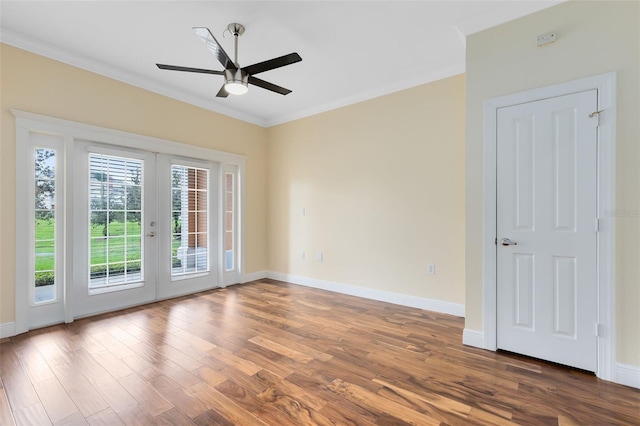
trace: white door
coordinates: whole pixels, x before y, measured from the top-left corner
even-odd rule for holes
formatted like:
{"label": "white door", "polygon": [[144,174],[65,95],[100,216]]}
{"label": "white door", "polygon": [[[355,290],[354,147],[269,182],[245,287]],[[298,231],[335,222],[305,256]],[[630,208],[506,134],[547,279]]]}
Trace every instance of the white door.
{"label": "white door", "polygon": [[588,115],[597,110],[597,90],[583,92],[499,109],[497,119],[497,347],[502,349],[591,371],[596,371],[597,355],[596,325],[597,319],[597,248],[596,244],[597,170],[597,119]]}
{"label": "white door", "polygon": [[76,146],[74,178],[74,211],[73,244],[74,292],[73,316],[77,317],[119,309],[156,300],[157,262],[157,234],[155,153],[78,142]]}
{"label": "white door", "polygon": [[159,225],[158,229],[159,255],[159,275],[158,298],[163,299],[218,287],[220,281],[219,272],[219,237],[216,233],[219,216],[218,212],[217,166],[209,162],[162,155],[158,155],[157,169],[159,194],[158,199]]}

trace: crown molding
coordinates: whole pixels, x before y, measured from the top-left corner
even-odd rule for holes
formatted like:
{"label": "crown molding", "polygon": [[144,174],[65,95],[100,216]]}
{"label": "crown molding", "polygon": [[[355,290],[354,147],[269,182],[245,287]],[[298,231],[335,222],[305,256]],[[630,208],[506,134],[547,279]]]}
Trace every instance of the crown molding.
{"label": "crown molding", "polygon": [[550,7],[566,2],[567,0],[548,0],[546,1],[526,1],[512,2],[505,5],[508,6],[500,10],[495,10],[490,13],[481,14],[459,22],[454,26],[456,30],[464,36],[468,36],[479,32],[523,17]]}
{"label": "crown molding", "polygon": [[418,78],[405,80],[353,96],[343,98],[336,101],[324,104],[319,106],[306,109],[287,115],[267,121],[265,127],[270,127],[326,112],[336,109],[365,101],[391,94],[446,78],[465,73],[465,63],[459,63],[454,66],[443,68],[428,74],[422,75]]}

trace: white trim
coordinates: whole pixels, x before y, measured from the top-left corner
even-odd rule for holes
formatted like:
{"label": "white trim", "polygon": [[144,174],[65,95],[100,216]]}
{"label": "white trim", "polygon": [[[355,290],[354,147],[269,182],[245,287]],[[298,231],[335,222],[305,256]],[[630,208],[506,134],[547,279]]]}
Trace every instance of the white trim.
{"label": "white trim", "polygon": [[238,283],[244,282],[244,278],[246,265],[245,234],[245,227],[247,214],[246,211],[246,196],[247,190],[245,182],[246,170],[246,165],[244,162],[238,166],[238,169],[236,175],[236,189],[239,195],[237,208],[240,215],[236,217],[237,221],[237,233],[239,237],[237,239],[237,250],[239,254],[238,259],[239,265],[237,266],[239,282]]}
{"label": "white trim", "polygon": [[616,113],[616,73],[612,72],[596,76],[490,99],[484,102],[484,112],[483,168],[484,172],[483,195],[483,322],[484,348],[495,351],[497,347],[496,324],[496,236],[496,159],[497,109],[505,107],[594,89],[598,89],[598,110],[605,110],[600,116],[600,125],[598,129],[598,210],[601,226],[598,237],[598,322],[603,328],[603,333],[598,339],[598,351],[597,376],[602,379],[614,381],[615,352],[615,217],[604,215],[605,211],[615,209],[616,139],[615,133]]}
{"label": "white trim", "polygon": [[465,315],[464,305],[443,301],[402,294],[386,291],[367,288],[336,282],[335,282],[271,271],[267,271],[267,277],[272,279],[324,290],[380,301],[411,307],[462,317]]}
{"label": "white trim", "polygon": [[[29,309],[30,305],[28,296],[29,292],[27,285],[18,286],[17,283],[28,283],[30,280],[28,275],[29,271],[28,254],[31,250],[29,243],[28,238],[16,238],[15,249],[15,281],[14,285],[15,291],[15,311],[14,334],[26,333],[29,329]],[[26,230],[30,229],[30,222],[28,216],[19,211],[21,206],[25,206],[28,202],[27,195],[29,192],[29,180],[22,177],[23,170],[30,170],[29,159],[29,128],[18,126],[16,121],[16,206],[16,230]]]}
{"label": "white trim", "polygon": [[484,340],[484,335],[481,331],[473,330],[466,328],[463,331],[463,344],[466,345],[479,348],[484,348],[485,345]]}
{"label": "white trim", "polygon": [[70,134],[74,140],[82,140],[113,145],[124,146],[154,153],[159,153],[184,157],[187,151],[190,157],[221,163],[240,165],[246,163],[246,156],[221,151],[144,135],[97,126],[24,111],[13,109],[9,109],[16,118],[16,127],[20,127],[58,134]]}
{"label": "white trim", "polygon": [[8,323],[4,323],[0,324],[0,338],[6,338],[15,336],[17,334],[16,331],[15,322],[10,322]]}
{"label": "white trim", "polygon": [[[67,135],[64,142],[65,148],[64,160],[65,164],[64,169],[67,183],[74,182],[73,151],[73,140],[72,136]],[[63,285],[64,305],[64,319],[65,323],[69,323],[73,322],[73,292],[71,286]],[[73,239],[72,231],[74,224],[73,214],[66,214],[64,241],[65,251],[72,243]],[[72,278],[72,274],[68,275],[68,271],[73,271],[74,263],[73,256],[66,256],[66,265],[64,265],[65,276],[64,281],[65,283]],[[74,191],[66,191],[65,204],[65,212],[73,212]]]}
{"label": "white trim", "polygon": [[616,363],[615,368],[615,382],[623,385],[632,387],[640,389],[640,367],[618,363]]}
{"label": "white trim", "polygon": [[260,270],[262,271],[258,271],[249,273],[245,273],[242,277],[241,283],[246,283],[259,280],[266,279],[268,276],[268,271],[264,270]]}
{"label": "white trim", "polygon": [[440,80],[465,73],[465,63],[459,63],[448,67],[439,69],[427,74],[421,75],[417,78],[393,83],[364,92],[353,96],[342,98],[338,100],[317,106],[305,109],[289,114],[265,120],[264,127],[270,127],[304,118],[358,103],[373,99]]}

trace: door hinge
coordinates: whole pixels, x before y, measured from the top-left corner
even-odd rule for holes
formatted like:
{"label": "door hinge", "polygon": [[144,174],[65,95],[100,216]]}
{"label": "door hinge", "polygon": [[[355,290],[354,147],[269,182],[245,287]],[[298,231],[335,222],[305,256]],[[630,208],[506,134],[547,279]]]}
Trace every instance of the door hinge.
{"label": "door hinge", "polygon": [[596,126],[599,126],[600,124],[600,114],[605,111],[603,110],[598,110],[589,114],[590,119],[591,118],[596,117]]}
{"label": "door hinge", "polygon": [[601,219],[597,218],[595,220],[595,232],[599,232],[600,230],[600,220]]}
{"label": "door hinge", "polygon": [[497,245],[497,236],[494,241],[494,245]]}
{"label": "door hinge", "polygon": [[601,324],[597,323],[595,323],[595,337],[602,337],[604,333],[603,332],[603,327]]}

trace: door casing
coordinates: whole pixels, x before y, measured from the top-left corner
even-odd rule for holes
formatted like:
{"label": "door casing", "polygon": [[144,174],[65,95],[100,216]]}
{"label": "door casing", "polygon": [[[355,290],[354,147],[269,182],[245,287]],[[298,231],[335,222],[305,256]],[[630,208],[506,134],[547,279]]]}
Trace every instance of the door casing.
{"label": "door casing", "polygon": [[482,347],[493,351],[497,350],[497,254],[496,250],[497,186],[497,110],[501,108],[594,89],[598,90],[598,110],[603,111],[599,114],[598,139],[598,181],[597,188],[599,231],[597,235],[598,330],[593,331],[598,334],[597,365],[596,375],[603,380],[614,380],[615,359],[615,215],[604,214],[615,209],[615,181],[616,165],[615,161],[616,85],[616,72],[604,74],[559,84],[489,99],[484,102],[483,173],[483,324]]}

